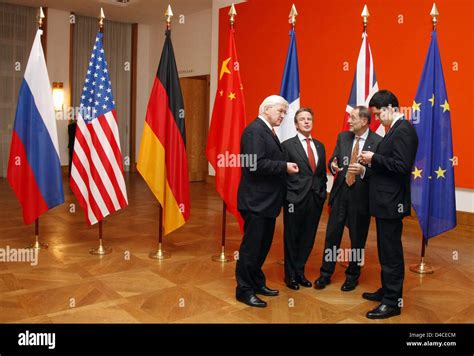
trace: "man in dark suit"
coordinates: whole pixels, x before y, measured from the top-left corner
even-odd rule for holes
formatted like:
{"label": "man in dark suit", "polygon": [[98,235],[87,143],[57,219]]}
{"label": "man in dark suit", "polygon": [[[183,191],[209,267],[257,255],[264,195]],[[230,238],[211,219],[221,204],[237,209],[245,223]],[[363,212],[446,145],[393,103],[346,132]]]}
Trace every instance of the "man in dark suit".
{"label": "man in dark suit", "polygon": [[414,128],[399,111],[398,100],[394,94],[384,89],[374,94],[369,104],[372,111],[384,127],[389,130],[374,152],[362,152],[361,161],[369,166],[372,173],[370,180],[370,196],[369,200],[370,214],[376,218],[378,255],[382,270],[381,277],[382,288],[373,293],[364,293],[363,298],[381,303],[378,307],[367,313],[367,317],[371,319],[384,319],[400,314],[402,303],[402,295],[404,275],[404,264],[403,249],[401,240],[403,224],[402,218],[411,214],[410,178],[418,146],[418,138]]}
{"label": "man in dark suit", "polygon": [[255,295],[278,296],[279,291],[267,287],[262,267],[271,246],[274,232],[276,218],[279,214],[285,200],[287,174],[298,173],[298,166],[294,163],[287,163],[284,151],[276,134],[274,128],[280,125],[286,114],[288,107],[287,101],[279,96],[273,95],[265,99],[260,106],[259,115],[254,121],[245,128],[241,140],[241,154],[246,162],[256,162],[255,166],[242,166],[242,174],[238,192],[238,208],[244,220],[244,235],[240,248],[236,268],[236,278],[237,282],[236,297],[238,301],[254,307],[266,307],[267,303]]}
{"label": "man in dark suit", "polygon": [[330,212],[326,232],[326,237],[319,277],[315,282],[315,289],[324,289],[330,282],[331,277],[334,272],[345,224],[348,226],[351,245],[351,250],[349,264],[345,272],[346,278],[341,287],[341,291],[350,291],[356,288],[360,274],[370,222],[369,205],[369,186],[370,172],[365,172],[364,176],[357,176],[350,172],[352,165],[360,165],[358,161],[359,155],[362,151],[374,151],[383,138],[369,129],[371,118],[371,112],[364,106],[357,106],[352,111],[348,122],[350,131],[345,131],[340,133],[332,156],[329,161],[329,169],[335,177],[329,200]]}
{"label": "man in dark suit", "polygon": [[287,161],[294,162],[299,166],[299,173],[288,176],[286,199],[284,213],[284,250],[285,282],[288,287],[294,290],[298,290],[300,285],[306,287],[312,287],[311,283],[305,276],[304,271],[306,263],[314,245],[315,237],[325,199],[327,194],[326,189],[327,178],[325,164],[325,149],[322,143],[310,136],[313,126],[313,111],[308,108],[300,108],[295,114],[294,120],[298,135],[287,140],[282,144],[286,153]]}

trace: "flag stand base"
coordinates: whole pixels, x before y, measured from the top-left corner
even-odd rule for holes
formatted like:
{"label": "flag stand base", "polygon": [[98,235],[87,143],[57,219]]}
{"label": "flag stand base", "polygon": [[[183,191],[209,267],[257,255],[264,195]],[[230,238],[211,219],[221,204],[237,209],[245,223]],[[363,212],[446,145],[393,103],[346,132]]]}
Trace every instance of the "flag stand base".
{"label": "flag stand base", "polygon": [[98,248],[93,248],[90,250],[90,254],[95,255],[106,255],[111,253],[112,251],[112,249],[110,248],[104,247],[101,242]]}
{"label": "flag stand base", "polygon": [[234,261],[233,257],[230,255],[226,255],[225,252],[224,248],[222,245],[222,249],[220,254],[212,256],[212,261],[217,262],[226,263]]}
{"label": "flag stand base", "polygon": [[38,235],[36,235],[36,239],[34,243],[31,245],[27,247],[30,249],[35,249],[37,250],[48,249],[48,247],[49,247],[47,243],[40,242],[39,239]]}
{"label": "flag stand base", "polygon": [[434,270],[432,268],[432,267],[425,263],[423,257],[420,262],[420,263],[410,265],[409,270],[415,273],[422,274],[430,274],[434,273]]}
{"label": "flag stand base", "polygon": [[105,246],[100,246],[97,248],[93,248],[90,250],[90,254],[95,255],[106,255],[111,253],[112,251],[112,249],[104,247]]}
{"label": "flag stand base", "polygon": [[163,252],[161,244],[160,242],[158,250],[155,252],[150,252],[149,254],[149,258],[158,260],[162,260],[167,259],[171,257],[171,254],[164,251]]}

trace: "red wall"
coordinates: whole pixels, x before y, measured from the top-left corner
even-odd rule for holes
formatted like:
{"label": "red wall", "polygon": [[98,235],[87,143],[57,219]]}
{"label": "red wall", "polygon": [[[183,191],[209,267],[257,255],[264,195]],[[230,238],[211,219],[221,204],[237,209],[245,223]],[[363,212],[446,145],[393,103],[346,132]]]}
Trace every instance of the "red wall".
{"label": "red wall", "polygon": [[[333,150],[337,134],[340,130],[352,82],[361,41],[362,21],[360,15],[366,2],[370,13],[368,31],[379,88],[392,90],[398,97],[401,106],[411,106],[416,92],[430,41],[432,0],[334,0],[330,1],[312,0],[249,0],[249,2],[236,5],[236,43],[245,95],[248,123],[256,117],[259,105],[265,96],[279,93],[289,39],[288,15],[293,1],[298,12],[296,28],[300,75],[301,105],[313,107],[316,123],[312,134],[324,143],[329,155]],[[455,155],[459,163],[455,170],[456,187],[474,188],[474,163],[472,139],[474,114],[473,71],[473,0],[437,0],[439,12],[438,38],[450,105]],[[227,7],[220,10],[219,53],[219,69],[227,50],[229,20]],[[343,62],[349,62],[349,71],[343,71]],[[453,61],[458,63],[460,71],[453,71]],[[403,24],[398,23],[399,15],[403,15]]]}

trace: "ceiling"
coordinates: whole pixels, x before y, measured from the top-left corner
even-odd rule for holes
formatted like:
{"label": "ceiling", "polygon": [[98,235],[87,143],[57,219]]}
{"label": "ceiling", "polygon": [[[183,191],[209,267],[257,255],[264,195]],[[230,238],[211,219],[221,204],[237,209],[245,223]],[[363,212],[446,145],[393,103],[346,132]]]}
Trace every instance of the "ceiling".
{"label": "ceiling", "polygon": [[40,6],[74,12],[77,14],[94,17],[98,17],[100,12],[101,6],[104,10],[105,16],[109,20],[132,23],[154,24],[164,20],[164,14],[168,5],[171,4],[172,10],[175,16],[186,15],[212,8],[212,0],[126,0],[128,4],[121,4],[119,0],[15,0],[6,0],[5,2],[21,5],[36,7]]}

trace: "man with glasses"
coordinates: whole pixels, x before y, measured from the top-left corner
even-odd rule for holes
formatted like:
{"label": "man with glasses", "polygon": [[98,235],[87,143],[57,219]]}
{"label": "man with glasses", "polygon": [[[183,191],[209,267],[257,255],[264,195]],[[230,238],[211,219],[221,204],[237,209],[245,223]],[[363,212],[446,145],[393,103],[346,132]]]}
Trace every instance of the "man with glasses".
{"label": "man with glasses", "polygon": [[334,152],[329,161],[329,169],[335,177],[329,200],[330,212],[326,232],[326,237],[319,277],[315,283],[315,289],[323,289],[330,283],[331,277],[334,272],[345,224],[348,226],[351,247],[350,260],[345,272],[346,278],[341,287],[341,291],[348,292],[354,290],[357,286],[363,262],[366,242],[370,223],[369,204],[369,189],[370,171],[366,172],[365,167],[358,162],[359,154],[363,151],[374,151],[383,138],[369,129],[371,118],[371,112],[364,106],[357,106],[351,112],[348,122],[350,130],[339,134]]}

